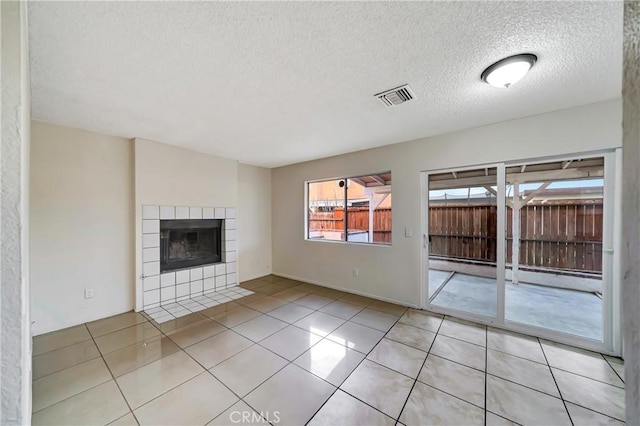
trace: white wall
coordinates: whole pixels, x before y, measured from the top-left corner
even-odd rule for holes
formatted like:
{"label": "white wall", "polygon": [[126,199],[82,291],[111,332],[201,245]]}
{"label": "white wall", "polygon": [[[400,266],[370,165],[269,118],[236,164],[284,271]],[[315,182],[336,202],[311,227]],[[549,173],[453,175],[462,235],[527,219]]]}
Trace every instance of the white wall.
{"label": "white wall", "polygon": [[[133,260],[133,145],[131,140],[98,134],[32,120],[31,183],[31,203],[32,305],[35,335],[131,310],[133,306],[134,265]],[[89,300],[84,298],[85,288],[94,288],[95,296]]]}
{"label": "white wall", "polygon": [[[421,172],[459,166],[465,166],[599,150],[621,146],[621,103],[620,99],[481,127],[459,132],[278,168],[272,170],[272,207],[273,273],[335,287],[413,306],[419,306],[419,289],[421,281]],[[304,182],[308,180],[359,175],[383,170],[392,170],[393,213],[392,246],[357,245],[304,240]],[[404,238],[404,228],[412,228],[414,237]],[[352,277],[352,268],[359,268],[359,277]]]}
{"label": "white wall", "polygon": [[271,231],[271,169],[240,164],[238,171],[238,239],[239,261],[239,281],[242,282],[266,275],[271,273],[272,250]]}
{"label": "white wall", "polygon": [[29,207],[29,192],[30,96],[26,2],[2,1],[1,6],[1,73],[2,137],[0,143],[0,181],[3,187],[0,196],[1,237],[0,246],[0,325],[1,331],[0,350],[1,391],[0,424],[7,425],[31,424],[31,334],[29,300],[29,225],[28,221]]}
{"label": "white wall", "polygon": [[[135,143],[135,230],[136,248],[135,252],[136,282],[136,310],[142,309],[142,280],[138,277],[142,275],[141,241],[142,205],[160,205],[214,207],[238,207],[238,162],[236,161],[147,140],[136,138]],[[242,258],[242,252],[237,257]]]}

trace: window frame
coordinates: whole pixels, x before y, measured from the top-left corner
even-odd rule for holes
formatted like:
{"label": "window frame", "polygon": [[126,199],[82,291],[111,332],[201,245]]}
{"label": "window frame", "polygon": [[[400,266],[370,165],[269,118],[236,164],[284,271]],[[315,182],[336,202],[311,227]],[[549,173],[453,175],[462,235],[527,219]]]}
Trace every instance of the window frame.
{"label": "window frame", "polygon": [[[362,177],[374,175],[393,174],[391,170],[365,174],[352,175],[349,177],[338,177],[309,180],[304,182],[304,237],[305,241],[345,244],[350,244],[371,246],[384,247],[391,247],[393,242],[393,222],[391,228],[391,241],[377,243],[373,242],[353,241],[348,241],[348,211],[347,207],[348,201],[348,186],[346,183],[343,189],[343,197],[342,197],[344,209],[343,225],[344,235],[342,239],[338,240],[319,238],[310,238],[310,232],[311,230],[309,225],[310,217],[310,208],[309,210],[310,201],[309,197],[310,193],[309,189],[311,184],[344,180],[345,182]],[[387,186],[392,187],[392,179]],[[392,196],[392,189],[388,194]]]}

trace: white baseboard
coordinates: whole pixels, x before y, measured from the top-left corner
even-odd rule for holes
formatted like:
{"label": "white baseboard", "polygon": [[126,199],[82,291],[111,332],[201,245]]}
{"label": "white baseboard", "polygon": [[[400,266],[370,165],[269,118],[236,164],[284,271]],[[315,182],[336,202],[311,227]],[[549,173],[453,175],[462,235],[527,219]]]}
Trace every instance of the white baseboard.
{"label": "white baseboard", "polygon": [[269,272],[265,274],[254,275],[256,276],[251,276],[247,278],[242,280],[243,281],[238,280],[238,283],[241,283],[254,280],[265,276],[272,275],[276,275],[271,272]]}
{"label": "white baseboard", "polygon": [[399,301],[394,299],[382,297],[377,295],[348,288],[340,287],[327,284],[290,275],[276,272],[272,272],[271,274],[280,277],[320,286],[349,293],[367,297],[378,300],[412,308],[415,309],[420,309],[416,305],[405,303],[407,302]]}

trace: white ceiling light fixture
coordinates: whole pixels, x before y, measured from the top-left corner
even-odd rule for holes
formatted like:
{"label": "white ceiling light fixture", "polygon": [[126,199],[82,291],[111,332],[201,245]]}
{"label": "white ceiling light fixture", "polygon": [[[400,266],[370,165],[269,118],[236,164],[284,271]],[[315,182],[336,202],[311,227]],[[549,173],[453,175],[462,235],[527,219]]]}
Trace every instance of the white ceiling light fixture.
{"label": "white ceiling light fixture", "polygon": [[529,71],[537,61],[537,55],[528,54],[519,54],[505,58],[493,64],[484,70],[481,76],[482,80],[492,86],[498,88],[508,88],[515,83],[522,79]]}

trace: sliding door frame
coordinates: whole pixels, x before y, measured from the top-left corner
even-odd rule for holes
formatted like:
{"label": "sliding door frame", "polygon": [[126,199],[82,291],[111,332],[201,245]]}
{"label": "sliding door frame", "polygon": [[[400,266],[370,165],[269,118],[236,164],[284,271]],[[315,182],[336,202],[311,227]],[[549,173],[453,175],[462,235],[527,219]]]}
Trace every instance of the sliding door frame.
{"label": "sliding door frame", "polygon": [[[619,226],[621,169],[621,149],[537,158],[497,163],[423,171],[421,173],[421,217],[422,221],[421,268],[422,285],[420,287],[420,296],[421,308],[425,310],[469,320],[492,326],[586,349],[619,356],[621,352],[620,295]],[[506,167],[548,162],[574,160],[578,158],[582,159],[595,158],[604,158],[603,218],[602,311],[603,341],[598,341],[550,329],[525,324],[505,319],[506,231]],[[429,175],[436,174],[472,170],[482,168],[497,168],[497,202],[497,272],[497,310],[495,318],[446,307],[442,307],[429,302],[429,279],[428,275],[429,255]]]}

